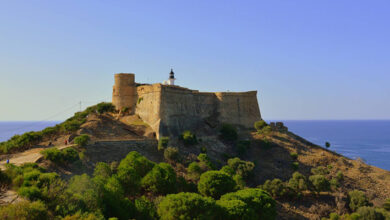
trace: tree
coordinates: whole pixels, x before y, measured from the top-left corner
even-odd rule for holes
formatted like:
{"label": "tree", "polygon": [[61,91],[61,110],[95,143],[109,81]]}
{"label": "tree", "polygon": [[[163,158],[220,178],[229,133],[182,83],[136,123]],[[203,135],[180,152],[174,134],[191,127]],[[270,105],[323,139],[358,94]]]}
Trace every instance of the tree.
{"label": "tree", "polygon": [[332,145],[328,142],[325,142],[326,149],[327,148],[328,148]]}
{"label": "tree", "polygon": [[197,162],[194,162],[190,163],[187,169],[188,174],[191,179],[195,181],[199,180],[200,176],[202,173],[203,172],[201,168]]}
{"label": "tree", "polygon": [[83,134],[75,138],[74,139],[74,143],[78,145],[79,146],[83,146],[87,145],[90,139],[90,137],[88,135],[84,134]]}
{"label": "tree", "polygon": [[121,161],[118,167],[118,171],[124,168],[125,167],[129,167],[133,168],[140,177],[142,177],[146,175],[155,165],[155,163],[149,160],[148,159],[137,152],[136,151],[132,151]]}
{"label": "tree", "polygon": [[31,202],[29,201],[23,201],[1,207],[0,210],[0,219],[7,220],[17,219],[20,220],[43,220],[48,219],[48,212],[46,206],[40,201]]}
{"label": "tree", "polygon": [[228,166],[230,166],[235,172],[237,174],[241,176],[245,179],[247,179],[253,174],[253,170],[255,166],[253,162],[248,161],[244,161],[237,157],[236,158],[232,158],[228,160]]}
{"label": "tree", "polygon": [[259,219],[256,217],[258,217],[254,210],[246,203],[240,200],[219,200],[218,202],[217,200],[217,205],[221,207],[224,210],[225,214],[223,219],[230,220],[235,220],[239,219],[248,220],[254,220]]}
{"label": "tree", "polygon": [[314,189],[317,193],[325,191],[329,191],[330,189],[330,185],[329,181],[324,177],[326,176],[320,175],[313,175],[309,177],[309,179],[311,183],[314,188]]}
{"label": "tree", "polygon": [[298,172],[294,172],[288,183],[289,186],[298,193],[299,193],[303,191],[308,189],[306,177],[300,173]]}
{"label": "tree", "polygon": [[281,180],[276,178],[277,179],[269,180],[265,180],[267,181],[263,184],[262,189],[263,189],[269,193],[274,197],[277,198],[288,197],[293,196],[293,194],[291,188],[288,187],[286,183],[282,182]]}
{"label": "tree", "polygon": [[385,217],[381,212],[377,211],[374,207],[370,207],[364,206],[362,207],[360,207],[357,209],[357,213],[360,215],[360,219],[369,220],[385,220]]}
{"label": "tree", "polygon": [[106,179],[110,178],[110,177],[112,174],[111,168],[107,163],[103,162],[98,162],[95,167],[94,171],[93,176],[99,176]]}
{"label": "tree", "polygon": [[247,204],[250,208],[256,212],[257,216],[255,219],[270,220],[274,220],[276,216],[276,202],[268,193],[261,189],[249,188],[250,189],[245,189],[223,195],[220,199],[220,201],[239,200]]}
{"label": "tree", "polygon": [[164,150],[164,157],[167,161],[172,162],[176,162],[178,161],[180,156],[179,153],[178,149],[173,147],[169,147]]}
{"label": "tree", "polygon": [[232,177],[225,173],[220,171],[207,171],[201,175],[200,180],[198,184],[198,191],[203,195],[212,197],[216,199],[223,195],[223,194],[234,191],[236,187],[236,184]]}
{"label": "tree", "polygon": [[159,203],[157,212],[162,220],[191,219],[216,219],[221,216],[221,212],[215,202],[212,198],[204,197],[198,194],[194,193],[181,192],[177,194],[170,194],[163,198],[161,202]]}
{"label": "tree", "polygon": [[348,192],[348,196],[349,206],[352,211],[356,211],[359,207],[366,206],[370,205],[369,204],[368,198],[366,196],[364,192],[358,190],[355,190]]}
{"label": "tree", "polygon": [[176,174],[172,167],[169,164],[165,163],[161,163],[155,166],[154,166],[152,170],[141,180],[141,187],[147,191],[159,194],[162,194],[171,193],[175,191],[176,178]]}

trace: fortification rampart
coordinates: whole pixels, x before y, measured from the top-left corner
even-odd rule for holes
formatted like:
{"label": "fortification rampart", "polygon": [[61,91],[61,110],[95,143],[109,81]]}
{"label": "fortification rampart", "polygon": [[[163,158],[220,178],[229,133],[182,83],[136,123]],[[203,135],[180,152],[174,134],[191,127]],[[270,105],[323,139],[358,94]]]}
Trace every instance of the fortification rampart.
{"label": "fortification rampart", "polygon": [[[134,81],[130,86],[135,90],[119,90],[118,95],[115,94],[116,90],[126,87],[126,83],[122,84],[122,77],[119,77],[119,82],[114,87],[113,103],[119,109],[124,106],[134,108],[134,113],[139,115],[141,119],[150,125],[156,133],[157,137],[169,135],[177,135],[186,130],[196,130],[203,127],[207,124],[212,127],[222,123],[228,123],[247,128],[252,128],[254,122],[261,119],[259,107],[257,100],[257,91],[241,92],[201,92],[177,86],[157,84],[135,86]],[[121,98],[121,94],[127,95]]]}
{"label": "fortification rampart", "polygon": [[135,109],[135,104],[137,93],[136,95],[135,76],[136,75],[132,74],[118,73],[120,74],[115,74],[115,83],[113,87],[113,90],[112,103],[116,106],[117,110],[121,110],[124,108],[128,108],[130,113],[134,113]]}

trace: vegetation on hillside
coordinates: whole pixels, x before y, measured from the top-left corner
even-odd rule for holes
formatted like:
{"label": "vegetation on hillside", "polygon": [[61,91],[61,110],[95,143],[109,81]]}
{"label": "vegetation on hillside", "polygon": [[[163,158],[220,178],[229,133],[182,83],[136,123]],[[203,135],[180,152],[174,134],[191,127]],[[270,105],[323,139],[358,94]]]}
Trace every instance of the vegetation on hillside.
{"label": "vegetation on hillside", "polygon": [[41,131],[33,131],[25,133],[21,135],[16,135],[12,137],[7,141],[0,143],[0,153],[7,153],[11,152],[24,150],[38,144],[42,141],[51,137],[62,134],[70,134],[78,130],[82,124],[86,121],[87,116],[92,113],[101,114],[108,112],[114,112],[115,110],[114,106],[110,103],[103,102],[96,105],[89,107],[85,110],[81,112],[75,112],[74,116],[59,124],[55,126],[46,128]]}

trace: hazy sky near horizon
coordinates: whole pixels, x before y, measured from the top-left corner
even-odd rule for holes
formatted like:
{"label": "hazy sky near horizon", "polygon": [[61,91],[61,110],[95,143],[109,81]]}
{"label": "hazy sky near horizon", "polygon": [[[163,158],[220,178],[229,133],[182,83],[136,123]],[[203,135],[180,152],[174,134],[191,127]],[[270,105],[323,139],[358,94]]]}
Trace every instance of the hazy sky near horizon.
{"label": "hazy sky near horizon", "polygon": [[83,108],[101,101],[110,101],[115,72],[135,72],[137,82],[151,83],[160,82],[166,79],[171,67],[175,71],[178,85],[204,91],[236,91],[257,90],[262,116],[266,119],[390,119],[390,1],[337,0],[317,1],[308,0],[290,1],[284,0],[260,1],[0,1],[0,121],[25,120],[63,120],[79,109],[78,102],[82,101]]}

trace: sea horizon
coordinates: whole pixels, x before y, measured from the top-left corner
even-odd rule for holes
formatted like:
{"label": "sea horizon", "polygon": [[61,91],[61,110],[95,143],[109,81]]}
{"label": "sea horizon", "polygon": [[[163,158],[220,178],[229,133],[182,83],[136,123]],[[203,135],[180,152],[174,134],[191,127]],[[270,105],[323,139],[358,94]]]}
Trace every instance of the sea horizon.
{"label": "sea horizon", "polygon": [[[331,120],[323,119],[305,119],[301,120],[295,119],[272,119],[265,121],[270,122],[282,121],[287,126],[290,131],[317,145],[324,147],[325,142],[330,142],[331,145],[329,149],[349,158],[354,159],[361,158],[367,163],[390,171],[390,147],[390,119],[359,119],[355,120],[349,119],[335,119]],[[53,126],[63,121],[0,121],[0,142],[5,141],[17,134],[22,134],[29,131],[38,131],[50,126]]]}

